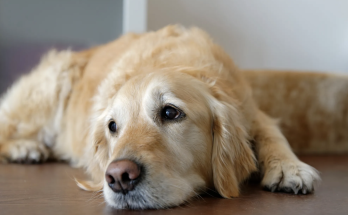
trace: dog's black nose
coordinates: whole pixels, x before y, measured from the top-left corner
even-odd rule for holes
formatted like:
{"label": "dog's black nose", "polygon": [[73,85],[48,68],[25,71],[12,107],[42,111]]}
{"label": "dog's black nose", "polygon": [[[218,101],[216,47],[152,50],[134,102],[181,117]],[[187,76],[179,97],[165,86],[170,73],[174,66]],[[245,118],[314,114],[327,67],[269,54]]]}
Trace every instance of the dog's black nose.
{"label": "dog's black nose", "polygon": [[129,191],[133,190],[139,181],[141,173],[141,170],[139,166],[135,162],[128,160],[118,160],[120,161],[115,161],[109,164],[109,165],[106,171],[105,176],[107,182],[109,186],[113,191],[117,193],[121,192],[125,194]]}

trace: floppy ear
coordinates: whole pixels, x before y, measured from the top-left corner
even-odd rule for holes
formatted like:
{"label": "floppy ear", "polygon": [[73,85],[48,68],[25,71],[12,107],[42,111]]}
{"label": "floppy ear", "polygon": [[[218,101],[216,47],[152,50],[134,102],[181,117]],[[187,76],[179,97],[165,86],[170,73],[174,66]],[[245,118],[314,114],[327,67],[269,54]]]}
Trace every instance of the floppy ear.
{"label": "floppy ear", "polygon": [[91,119],[91,126],[89,130],[88,139],[87,145],[86,145],[84,157],[81,162],[81,166],[85,167],[87,173],[91,176],[91,180],[75,180],[80,188],[89,191],[97,191],[102,189],[103,187],[105,169],[107,166],[109,155],[107,140],[105,134],[105,127],[104,123],[105,115],[105,107],[107,107],[107,101],[99,96],[94,98],[96,105],[93,106],[93,114]]}
{"label": "floppy ear", "polygon": [[216,90],[218,96],[215,96],[212,109],[213,109],[214,120],[213,131],[214,139],[213,144],[212,161],[213,177],[214,185],[219,194],[225,198],[238,197],[239,195],[239,184],[245,180],[249,176],[251,172],[256,171],[256,161],[252,150],[248,141],[248,134],[246,128],[245,129],[246,124],[239,111],[238,110],[237,103],[228,95],[221,91]]}
{"label": "floppy ear", "polygon": [[87,148],[86,146],[84,157],[81,162],[81,166],[85,166],[87,173],[89,173],[92,179],[89,181],[84,181],[76,180],[79,187],[85,190],[94,191],[99,190],[103,188],[104,180],[104,176],[108,163],[110,152],[105,132],[106,124],[105,126],[106,111],[107,107],[111,106],[112,99],[122,85],[130,78],[130,74],[124,74],[115,72],[109,74],[99,86],[97,95],[93,99],[92,117],[91,118]]}
{"label": "floppy ear", "polygon": [[103,125],[101,120],[93,119],[97,121],[92,123],[91,131],[89,135],[89,141],[86,147],[85,155],[82,163],[85,168],[87,173],[91,176],[91,180],[79,180],[75,179],[75,180],[80,188],[89,191],[97,191],[102,189],[103,187],[105,169],[103,169],[107,166],[108,156],[109,158],[108,151],[108,147],[107,142],[104,131],[105,126]]}

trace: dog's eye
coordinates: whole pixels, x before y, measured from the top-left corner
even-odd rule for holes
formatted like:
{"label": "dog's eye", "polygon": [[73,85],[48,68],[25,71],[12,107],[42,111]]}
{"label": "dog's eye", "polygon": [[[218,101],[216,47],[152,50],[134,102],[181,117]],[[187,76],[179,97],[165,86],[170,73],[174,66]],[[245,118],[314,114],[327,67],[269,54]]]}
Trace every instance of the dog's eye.
{"label": "dog's eye", "polygon": [[117,128],[117,126],[115,122],[113,121],[111,121],[108,126],[109,130],[112,132],[116,132]]}
{"label": "dog's eye", "polygon": [[169,106],[167,106],[163,108],[162,113],[162,117],[164,117],[166,119],[170,120],[177,119],[180,115],[180,111],[179,111],[173,107]]}

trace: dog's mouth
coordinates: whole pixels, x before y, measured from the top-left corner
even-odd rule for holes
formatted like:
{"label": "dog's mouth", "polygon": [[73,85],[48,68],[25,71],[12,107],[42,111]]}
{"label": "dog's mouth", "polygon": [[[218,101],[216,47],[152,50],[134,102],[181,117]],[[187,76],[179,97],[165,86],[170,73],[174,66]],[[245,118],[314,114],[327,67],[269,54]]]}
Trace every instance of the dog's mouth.
{"label": "dog's mouth", "polygon": [[164,209],[174,207],[185,203],[189,199],[196,195],[196,192],[194,192],[192,187],[187,183],[178,184],[178,181],[183,181],[177,178],[174,179],[162,178],[159,180],[145,178],[137,184],[135,188],[126,192],[116,192],[110,188],[105,181],[103,191],[107,204],[113,208],[118,209],[129,209],[133,210],[154,209]]}
{"label": "dog's mouth", "polygon": [[106,171],[103,191],[105,199],[109,206],[118,209],[161,209],[181,205],[189,199],[197,194],[194,189],[205,185],[204,180],[200,176],[195,174],[183,176],[175,175],[172,173],[164,170],[160,171],[150,171],[155,168],[144,168],[144,165],[129,159],[122,159],[110,163]]}
{"label": "dog's mouth", "polygon": [[146,198],[137,192],[135,191],[131,191],[124,194],[114,194],[113,193],[111,201],[113,202],[108,201],[108,198],[106,198],[109,204],[115,208],[120,209],[131,209],[135,210],[140,209],[149,209],[154,208],[148,201]]}
{"label": "dog's mouth", "polygon": [[107,202],[111,207],[118,209],[129,209],[133,210],[148,209],[154,209],[167,208],[170,206],[164,202],[161,195],[157,195],[149,191],[144,187],[146,187],[143,183],[138,185],[135,189],[127,192],[119,192],[115,193],[113,190],[108,187],[104,187],[104,195]]}

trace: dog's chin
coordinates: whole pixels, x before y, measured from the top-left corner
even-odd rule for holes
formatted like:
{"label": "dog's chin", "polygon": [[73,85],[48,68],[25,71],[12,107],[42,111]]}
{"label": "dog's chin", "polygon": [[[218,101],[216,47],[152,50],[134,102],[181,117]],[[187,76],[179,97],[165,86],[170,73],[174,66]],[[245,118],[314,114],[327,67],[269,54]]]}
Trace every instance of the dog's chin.
{"label": "dog's chin", "polygon": [[173,201],[169,202],[164,199],[160,199],[161,197],[156,195],[152,195],[148,192],[144,190],[136,189],[125,194],[114,193],[110,188],[104,188],[104,194],[107,204],[112,207],[116,209],[130,209],[134,210],[151,209],[160,209],[173,207],[184,203],[184,201],[177,201],[173,202]]}
{"label": "dog's chin", "polygon": [[190,186],[186,186],[187,189],[182,188],[178,190],[179,189],[167,189],[163,189],[163,185],[159,185],[155,186],[145,182],[139,184],[134,190],[130,191],[126,194],[118,193],[113,192],[105,182],[104,186],[103,191],[105,199],[107,204],[113,208],[118,209],[130,209],[134,210],[149,209],[162,209],[174,207],[183,204],[196,194]]}
{"label": "dog's chin", "polygon": [[112,207],[116,209],[130,209],[134,210],[149,209],[156,209],[160,208],[159,204],[155,204],[157,203],[152,201],[143,193],[136,190],[131,191],[124,195],[125,194],[112,193],[114,192],[109,189],[105,189],[104,187],[104,193],[107,204]]}

